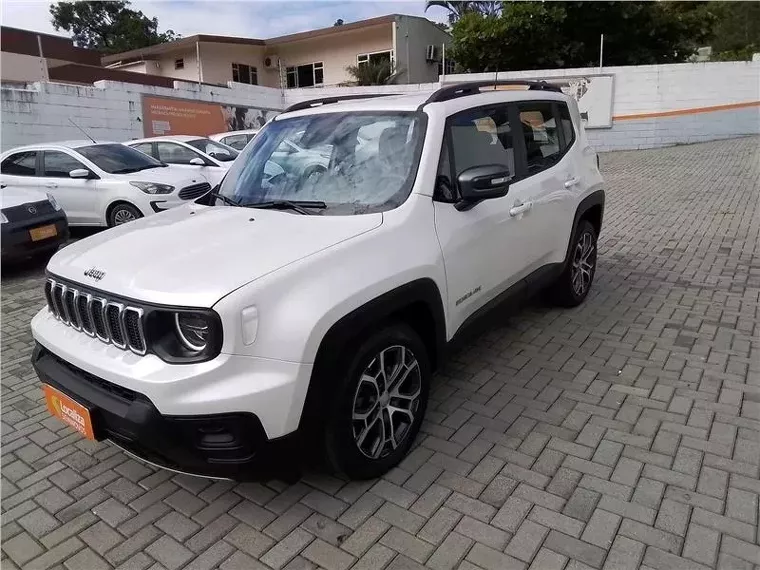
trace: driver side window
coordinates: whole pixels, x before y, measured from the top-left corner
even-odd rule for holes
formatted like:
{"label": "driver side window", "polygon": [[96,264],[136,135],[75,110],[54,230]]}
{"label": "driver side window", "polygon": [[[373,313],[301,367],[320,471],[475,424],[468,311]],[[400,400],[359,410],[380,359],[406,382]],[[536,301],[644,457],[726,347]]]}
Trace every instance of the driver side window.
{"label": "driver side window", "polygon": [[189,149],[179,144],[167,142],[157,142],[157,150],[160,160],[169,164],[190,164],[190,161],[195,158],[202,158],[200,155]]}
{"label": "driver side window", "polygon": [[66,178],[70,177],[69,173],[73,170],[80,169],[90,170],[86,166],[66,153],[58,151],[44,151],[43,157],[44,171],[43,176],[47,177]]}

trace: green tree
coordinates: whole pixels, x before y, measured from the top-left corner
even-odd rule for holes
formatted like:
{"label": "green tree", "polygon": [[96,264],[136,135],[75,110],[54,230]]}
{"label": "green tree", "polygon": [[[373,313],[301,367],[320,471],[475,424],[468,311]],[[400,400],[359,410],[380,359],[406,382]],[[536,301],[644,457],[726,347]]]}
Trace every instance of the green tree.
{"label": "green tree", "polygon": [[140,11],[131,10],[129,1],[105,1],[84,0],[75,2],[59,2],[50,6],[52,23],[56,30],[64,30],[71,33],[75,44],[80,47],[100,50],[107,53],[115,53],[145,47],[178,39],[179,35],[170,30],[164,33],[158,33],[158,18],[149,18]]}
{"label": "green tree", "polygon": [[760,51],[760,2],[746,2],[727,1],[723,2],[710,2],[709,8],[715,21],[712,31],[712,37],[709,43],[713,49],[713,59],[724,60],[748,60],[752,58],[752,53]]}
{"label": "green tree", "polygon": [[452,24],[467,13],[477,13],[485,15],[498,15],[502,2],[498,1],[478,1],[460,0],[456,1],[428,0],[425,7],[426,12],[431,7],[435,6],[444,8],[449,11],[449,23]]}
{"label": "green tree", "polygon": [[382,85],[388,83],[392,73],[391,64],[389,60],[383,60],[376,62],[369,62],[359,65],[349,66],[345,69],[353,78],[352,84],[361,86]]}
{"label": "green tree", "polygon": [[609,65],[628,65],[683,62],[709,37],[714,19],[706,8],[706,3],[682,2],[504,2],[498,15],[486,15],[476,12],[466,12],[453,24],[451,56],[461,68],[471,71],[499,71],[564,67],[582,67],[599,65],[599,36],[604,33],[604,64]]}

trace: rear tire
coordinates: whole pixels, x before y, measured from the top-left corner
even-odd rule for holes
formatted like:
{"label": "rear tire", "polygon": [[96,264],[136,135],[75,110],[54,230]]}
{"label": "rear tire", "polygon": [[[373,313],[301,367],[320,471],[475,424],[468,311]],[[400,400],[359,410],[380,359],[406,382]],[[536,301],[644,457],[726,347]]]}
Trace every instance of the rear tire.
{"label": "rear tire", "polygon": [[549,298],[554,304],[564,307],[574,307],[579,305],[585,300],[591,287],[595,273],[597,258],[597,236],[594,226],[586,220],[581,220],[574,233],[565,269],[549,291]]}
{"label": "rear tire", "polygon": [[431,368],[425,346],[415,331],[405,324],[397,322],[368,335],[335,372],[337,383],[334,403],[327,411],[327,424],[325,432],[326,454],[333,468],[353,479],[367,479],[381,476],[401,461],[409,451],[419,430],[426,410],[431,376]]}
{"label": "rear tire", "polygon": [[125,223],[141,218],[143,215],[137,207],[127,203],[119,203],[111,208],[108,217],[108,224],[110,228]]}

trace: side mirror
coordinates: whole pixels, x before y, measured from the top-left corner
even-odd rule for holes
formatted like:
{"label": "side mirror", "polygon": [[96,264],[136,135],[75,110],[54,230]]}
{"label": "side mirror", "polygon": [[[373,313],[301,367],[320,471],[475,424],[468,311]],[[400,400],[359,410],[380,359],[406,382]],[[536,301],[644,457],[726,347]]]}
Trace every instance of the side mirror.
{"label": "side mirror", "polygon": [[455,205],[459,211],[469,209],[482,200],[504,197],[508,191],[511,175],[508,168],[504,165],[493,164],[473,167],[467,169],[459,174],[458,182],[462,200]]}
{"label": "side mirror", "polygon": [[201,166],[205,166],[205,161],[201,158],[197,157],[190,159],[189,164],[194,165]]}
{"label": "side mirror", "polygon": [[70,170],[69,174],[70,178],[78,179],[85,178],[90,178],[90,171],[83,168],[78,169]]}

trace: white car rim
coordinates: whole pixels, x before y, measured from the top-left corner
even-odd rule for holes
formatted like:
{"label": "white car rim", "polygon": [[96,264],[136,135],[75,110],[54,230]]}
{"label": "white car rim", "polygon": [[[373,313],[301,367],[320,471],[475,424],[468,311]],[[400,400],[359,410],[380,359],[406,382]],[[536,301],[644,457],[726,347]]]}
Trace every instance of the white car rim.
{"label": "white car rim", "polygon": [[395,345],[384,349],[375,356],[362,374],[354,396],[352,412],[353,433],[356,445],[363,455],[371,459],[379,459],[388,455],[402,444],[408,436],[419,408],[422,380],[419,364],[411,350],[403,346]]}
{"label": "white car rim", "polygon": [[592,280],[596,258],[596,249],[592,235],[588,232],[584,232],[576,245],[572,264],[571,277],[572,286],[575,293],[580,296],[587,292]]}
{"label": "white car rim", "polygon": [[116,211],[114,215],[114,224],[118,225],[132,221],[138,218],[130,211],[122,208]]}

